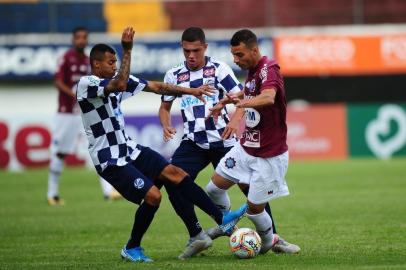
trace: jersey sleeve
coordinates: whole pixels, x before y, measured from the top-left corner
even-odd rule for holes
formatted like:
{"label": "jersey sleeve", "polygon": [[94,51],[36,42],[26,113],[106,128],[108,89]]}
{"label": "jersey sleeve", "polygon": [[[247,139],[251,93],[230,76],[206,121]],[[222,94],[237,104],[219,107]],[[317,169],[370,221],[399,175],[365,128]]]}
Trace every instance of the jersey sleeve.
{"label": "jersey sleeve", "polygon": [[220,85],[226,92],[235,93],[240,92],[243,88],[242,84],[239,81],[232,70],[227,64],[223,63],[219,66],[218,72],[218,76],[217,77]]}
{"label": "jersey sleeve", "polygon": [[276,68],[273,66],[265,66],[261,68],[259,75],[259,77],[261,81],[261,85],[260,90],[261,92],[266,89],[274,88],[277,92],[279,88],[280,90],[280,84],[281,76],[278,68]]}
{"label": "jersey sleeve", "polygon": [[110,80],[108,79],[102,79],[96,76],[84,76],[79,80],[77,88],[77,100],[80,101],[86,99],[100,97],[104,97],[104,89]]}
{"label": "jersey sleeve", "polygon": [[[171,71],[167,71],[164,78],[164,83],[167,83],[173,85],[177,85],[175,76],[173,74]],[[166,102],[170,102],[176,99],[176,96],[164,95],[161,96],[161,101]]]}
{"label": "jersey sleeve", "polygon": [[127,85],[127,89],[122,93],[122,100],[126,99],[142,91],[147,87],[148,83],[147,81],[141,78],[138,78],[132,75],[130,75],[129,78]]}

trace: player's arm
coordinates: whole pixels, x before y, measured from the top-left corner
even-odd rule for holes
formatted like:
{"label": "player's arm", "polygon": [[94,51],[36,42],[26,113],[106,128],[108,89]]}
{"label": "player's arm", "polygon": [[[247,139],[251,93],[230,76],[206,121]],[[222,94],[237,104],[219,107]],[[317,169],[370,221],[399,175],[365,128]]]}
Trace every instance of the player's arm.
{"label": "player's arm", "polygon": [[200,100],[205,103],[205,101],[203,97],[203,95],[211,96],[216,91],[207,85],[203,85],[197,88],[187,88],[161,82],[155,81],[148,81],[148,84],[144,91],[149,92],[151,92],[162,95],[180,95],[184,94],[188,95],[192,95],[199,99]]}
{"label": "player's arm", "polygon": [[163,130],[163,138],[165,142],[166,142],[173,138],[173,135],[176,134],[176,128],[172,127],[170,111],[173,103],[173,101],[162,101],[159,110],[159,116],[160,120]]}
{"label": "player's arm", "polygon": [[109,81],[107,85],[104,88],[104,95],[107,96],[113,92],[120,91],[122,92],[126,90],[130,72],[131,58],[131,51],[132,51],[134,35],[135,33],[132,27],[128,27],[123,30],[121,41],[123,52],[120,68],[115,78]]}
{"label": "player's arm", "polygon": [[75,94],[70,87],[67,86],[61,79],[57,78],[56,77],[54,84],[55,82],[55,85],[59,90],[60,91],[73,98],[75,98]]}
{"label": "player's arm", "polygon": [[274,104],[275,100],[276,93],[276,89],[272,87],[268,88],[261,91],[261,94],[251,99],[241,99],[237,97],[233,97],[231,96],[229,97],[233,103],[234,103],[237,108],[257,108],[266,106]]}
{"label": "player's arm", "polygon": [[239,130],[240,122],[245,113],[245,110],[242,108],[237,108],[231,118],[229,123],[227,124],[223,133],[221,137],[224,140],[229,138],[232,137],[233,134],[237,134],[238,130]]}
{"label": "player's arm", "polygon": [[234,94],[229,94],[227,93],[225,97],[218,102],[214,107],[209,109],[210,111],[209,115],[205,118],[213,117],[216,124],[218,120],[218,116],[221,114],[221,110],[228,104],[233,103],[232,97],[233,99],[233,97],[242,99],[244,96],[244,92],[243,90],[239,92]]}

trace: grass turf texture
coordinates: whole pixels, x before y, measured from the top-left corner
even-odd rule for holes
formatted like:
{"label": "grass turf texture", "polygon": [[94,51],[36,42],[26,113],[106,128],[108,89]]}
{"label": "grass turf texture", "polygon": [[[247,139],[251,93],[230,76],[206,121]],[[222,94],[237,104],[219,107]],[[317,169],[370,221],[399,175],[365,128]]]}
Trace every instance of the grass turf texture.
{"label": "grass turf texture", "polygon": [[[387,269],[406,269],[406,159],[395,159],[390,161],[364,160],[354,160],[335,162],[292,162],[287,177],[291,195],[272,202],[273,211],[279,233],[288,240],[300,245],[303,251],[298,255],[276,255],[271,252],[250,260],[238,260],[231,255],[226,237],[216,240],[213,247],[202,255],[185,261],[179,261],[177,257],[183,249],[188,237],[185,228],[172,209],[165,194],[160,208],[151,227],[144,238],[143,243],[146,253],[156,261],[152,265],[123,262],[118,253],[128,238],[136,206],[124,201],[104,202],[95,173],[85,169],[67,169],[62,173],[61,194],[68,204],[61,207],[49,207],[45,201],[47,170],[33,170],[20,173],[0,172],[0,269],[196,269]],[[238,190],[234,187],[230,193],[234,208],[244,201]],[[199,183],[204,186],[213,170],[207,169],[199,176]],[[198,211],[202,225],[206,228],[215,224],[206,216]],[[240,222],[239,227],[253,227],[246,217]]]}

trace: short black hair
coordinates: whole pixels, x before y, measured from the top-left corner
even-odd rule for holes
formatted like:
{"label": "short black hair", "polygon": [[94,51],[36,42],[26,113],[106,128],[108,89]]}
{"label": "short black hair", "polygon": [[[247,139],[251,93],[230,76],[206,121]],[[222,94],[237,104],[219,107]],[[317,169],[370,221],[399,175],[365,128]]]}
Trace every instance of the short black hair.
{"label": "short black hair", "polygon": [[72,35],[74,35],[78,32],[82,31],[88,33],[88,29],[86,27],[80,26],[75,28],[72,30]]}
{"label": "short black hair", "polygon": [[245,44],[247,47],[251,48],[254,46],[258,45],[258,42],[257,37],[251,30],[247,29],[244,29],[237,31],[232,37],[230,41],[231,46],[237,46],[241,43]]}
{"label": "short black hair", "polygon": [[185,30],[184,31],[181,38],[181,41],[186,41],[190,42],[199,41],[202,43],[206,43],[205,34],[202,28],[198,27],[190,27]]}
{"label": "short black hair", "polygon": [[100,43],[93,46],[90,53],[90,60],[91,66],[95,60],[102,61],[104,58],[105,53],[108,52],[114,54],[116,54],[116,51],[110,46],[106,44]]}

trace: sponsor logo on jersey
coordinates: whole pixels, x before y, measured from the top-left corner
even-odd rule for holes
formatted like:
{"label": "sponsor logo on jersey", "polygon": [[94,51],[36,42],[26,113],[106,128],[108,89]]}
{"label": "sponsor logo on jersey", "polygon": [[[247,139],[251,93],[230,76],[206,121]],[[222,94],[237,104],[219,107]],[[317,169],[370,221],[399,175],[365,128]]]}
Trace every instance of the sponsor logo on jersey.
{"label": "sponsor logo on jersey", "polygon": [[252,108],[249,108],[245,110],[245,118],[246,126],[250,128],[253,128],[258,125],[261,119],[260,114],[258,111]]}
{"label": "sponsor logo on jersey", "polygon": [[134,187],[138,189],[142,189],[144,186],[144,180],[140,178],[138,178],[134,180]]}
{"label": "sponsor logo on jersey", "polygon": [[258,130],[246,130],[243,134],[243,138],[245,138],[245,141],[243,145],[247,147],[258,148],[260,147],[260,131]]}
{"label": "sponsor logo on jersey", "polygon": [[266,64],[265,66],[261,68],[259,75],[260,80],[261,78],[262,83],[266,81],[267,79],[268,70],[268,66]]}
{"label": "sponsor logo on jersey", "polygon": [[215,74],[215,68],[213,67],[209,67],[211,68],[205,68],[203,71],[204,78],[205,77],[213,77]]}
{"label": "sponsor logo on jersey", "polygon": [[189,72],[184,72],[186,73],[181,73],[177,75],[177,82],[179,83],[187,81],[190,79],[190,75]]}

